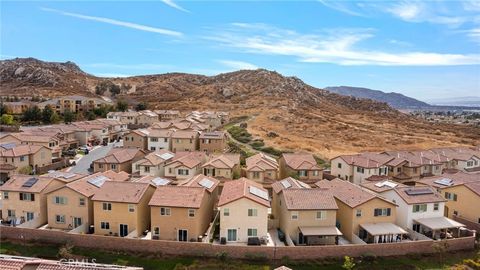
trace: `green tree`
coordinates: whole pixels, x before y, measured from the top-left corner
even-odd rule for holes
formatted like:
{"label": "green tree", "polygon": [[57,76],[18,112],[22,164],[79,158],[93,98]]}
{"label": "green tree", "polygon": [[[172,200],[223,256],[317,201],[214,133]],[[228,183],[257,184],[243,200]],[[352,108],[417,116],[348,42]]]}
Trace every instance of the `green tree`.
{"label": "green tree", "polygon": [[55,112],[51,115],[50,119],[50,123],[55,124],[60,122],[61,121],[61,117]]}
{"label": "green tree", "polygon": [[86,118],[89,120],[94,120],[96,119],[96,115],[93,111],[89,111],[86,115]]}
{"label": "green tree", "polygon": [[22,117],[22,121],[26,122],[33,121],[41,121],[42,119],[42,111],[36,106],[32,106],[34,107],[27,108],[24,112]]}
{"label": "green tree", "polygon": [[7,112],[7,108],[8,110],[7,106],[5,106],[3,102],[3,97],[0,101],[0,115],[6,114]]}
{"label": "green tree", "polygon": [[67,110],[64,112],[63,119],[64,117],[64,122],[66,123],[70,123],[74,121],[75,119],[75,114],[69,110]]}
{"label": "green tree", "polygon": [[51,123],[51,119],[53,114],[55,113],[51,106],[50,105],[46,105],[48,106],[45,106],[42,112],[42,121],[46,124],[47,124]]}
{"label": "green tree", "polygon": [[122,111],[123,112],[127,110],[128,108],[128,103],[126,101],[120,100],[116,102],[118,103],[117,104],[116,106],[118,111]]}
{"label": "green tree", "polygon": [[138,103],[136,106],[136,111],[139,111],[146,110],[148,106],[147,105],[145,102],[140,102],[142,103]]}
{"label": "green tree", "polygon": [[342,266],[343,269],[350,270],[354,269],[355,265],[353,258],[349,257],[350,256],[345,256],[344,258],[344,262]]}
{"label": "green tree", "polygon": [[14,117],[12,115],[6,114],[2,114],[0,120],[1,124],[6,125],[13,125],[14,121]]}

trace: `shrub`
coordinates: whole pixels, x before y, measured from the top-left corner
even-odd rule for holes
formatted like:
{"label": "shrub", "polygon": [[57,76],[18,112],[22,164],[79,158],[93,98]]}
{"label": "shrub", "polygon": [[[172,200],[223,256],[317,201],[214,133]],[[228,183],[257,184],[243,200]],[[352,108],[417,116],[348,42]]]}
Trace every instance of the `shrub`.
{"label": "shrub", "polygon": [[72,245],[68,243],[62,246],[61,246],[58,252],[57,257],[63,259],[68,259],[73,257],[73,252],[72,254],[73,249],[73,245]]}
{"label": "shrub", "polygon": [[228,252],[223,251],[223,252],[216,253],[216,258],[223,262],[227,261],[228,257],[229,257]]}
{"label": "shrub", "polygon": [[267,254],[261,252],[259,253],[247,253],[245,254],[245,258],[250,261],[267,261],[268,259],[268,258]]}
{"label": "shrub", "polygon": [[349,257],[350,256],[345,256],[344,258],[344,262],[342,266],[343,269],[350,270],[354,269],[355,265],[353,258]]}
{"label": "shrub", "polygon": [[264,147],[260,149],[262,150],[260,151],[262,151],[269,154],[276,156],[281,156],[283,152],[279,150],[272,147]]}

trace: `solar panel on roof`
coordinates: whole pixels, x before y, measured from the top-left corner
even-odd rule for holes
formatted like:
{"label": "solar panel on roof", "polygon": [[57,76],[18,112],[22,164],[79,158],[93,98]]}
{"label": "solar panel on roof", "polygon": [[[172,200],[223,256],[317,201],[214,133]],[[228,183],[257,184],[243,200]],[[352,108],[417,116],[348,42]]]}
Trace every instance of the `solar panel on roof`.
{"label": "solar panel on roof", "polygon": [[174,155],[170,153],[166,152],[168,153],[158,154],[156,154],[157,156],[165,160],[171,159]]}
{"label": "solar panel on roof", "polygon": [[198,183],[202,186],[208,189],[210,189],[214,184],[214,182],[206,178],[203,179]]}
{"label": "solar panel on roof", "polygon": [[265,191],[253,186],[249,186],[249,192],[254,195],[268,201],[269,199],[268,194],[269,193]]}
{"label": "solar panel on roof", "polygon": [[152,179],[152,182],[157,186],[162,186],[167,185],[170,181],[166,179],[159,177],[155,177],[157,178]]}
{"label": "solar panel on roof", "polygon": [[3,143],[5,144],[0,144],[0,148],[1,147],[8,150],[13,148],[17,145],[14,143]]}
{"label": "solar panel on roof", "polygon": [[453,185],[453,180],[448,178],[441,178],[443,179],[435,180],[434,183],[439,184],[445,186],[449,186]]}
{"label": "solar panel on roof", "polygon": [[38,180],[38,178],[31,178],[27,180],[22,186],[23,187],[32,187]]}
{"label": "solar panel on roof", "polygon": [[108,178],[102,175],[98,176],[97,176],[91,179],[87,180],[87,182],[95,186],[100,188],[105,182]]}
{"label": "solar panel on roof", "polygon": [[282,180],[281,183],[282,184],[284,188],[288,188],[292,186],[290,182],[287,181],[289,180]]}
{"label": "solar panel on roof", "polygon": [[412,196],[419,195],[424,195],[433,194],[433,191],[431,189],[425,188],[423,189],[408,189],[404,192],[407,192],[405,193]]}

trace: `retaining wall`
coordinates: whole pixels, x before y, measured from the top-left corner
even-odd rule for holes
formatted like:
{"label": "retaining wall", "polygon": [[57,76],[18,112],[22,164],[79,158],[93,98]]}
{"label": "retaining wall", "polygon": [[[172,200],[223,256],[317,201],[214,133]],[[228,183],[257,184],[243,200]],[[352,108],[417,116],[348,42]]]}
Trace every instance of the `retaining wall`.
{"label": "retaining wall", "polygon": [[[164,254],[165,255],[200,256],[214,257],[221,253],[226,253],[227,257],[254,259],[252,258],[269,259],[280,259],[284,257],[295,260],[302,259],[317,259],[329,257],[358,256],[369,254],[380,256],[402,255],[414,253],[434,253],[436,249],[432,245],[439,241],[427,240],[408,242],[377,244],[355,245],[325,246],[270,247],[264,246],[248,246],[216,245],[207,243],[133,239],[108,236],[77,234],[73,234],[61,231],[46,230],[1,226],[0,231],[1,239],[7,239],[59,244],[70,243],[74,246],[116,251]],[[448,251],[474,249],[475,237],[464,237],[460,238],[445,240]]]}

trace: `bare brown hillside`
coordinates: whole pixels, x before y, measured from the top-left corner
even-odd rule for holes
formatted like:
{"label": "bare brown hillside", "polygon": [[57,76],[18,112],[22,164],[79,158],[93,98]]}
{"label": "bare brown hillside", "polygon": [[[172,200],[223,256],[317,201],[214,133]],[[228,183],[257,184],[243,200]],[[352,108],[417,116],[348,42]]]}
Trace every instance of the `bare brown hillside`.
{"label": "bare brown hillside", "polygon": [[[73,63],[49,63],[30,58],[0,61],[0,89],[2,94],[54,96],[72,94],[95,95],[95,86],[103,81],[110,81],[118,85],[124,85],[119,96],[133,103],[143,101],[148,102],[151,108],[190,110],[221,110],[230,111],[233,116],[252,115],[248,128],[251,133],[265,139],[267,145],[288,150],[302,149],[314,152],[324,157],[332,157],[339,154],[370,150],[410,149],[442,146],[465,145],[472,145],[480,143],[480,130],[474,127],[439,124],[431,124],[403,114],[383,103],[339,95],[307,85],[296,77],[285,77],[278,73],[266,70],[240,71],[210,76],[176,73],[118,78],[99,78],[85,73]],[[278,133],[278,137],[270,138],[265,135],[271,131]]]}

